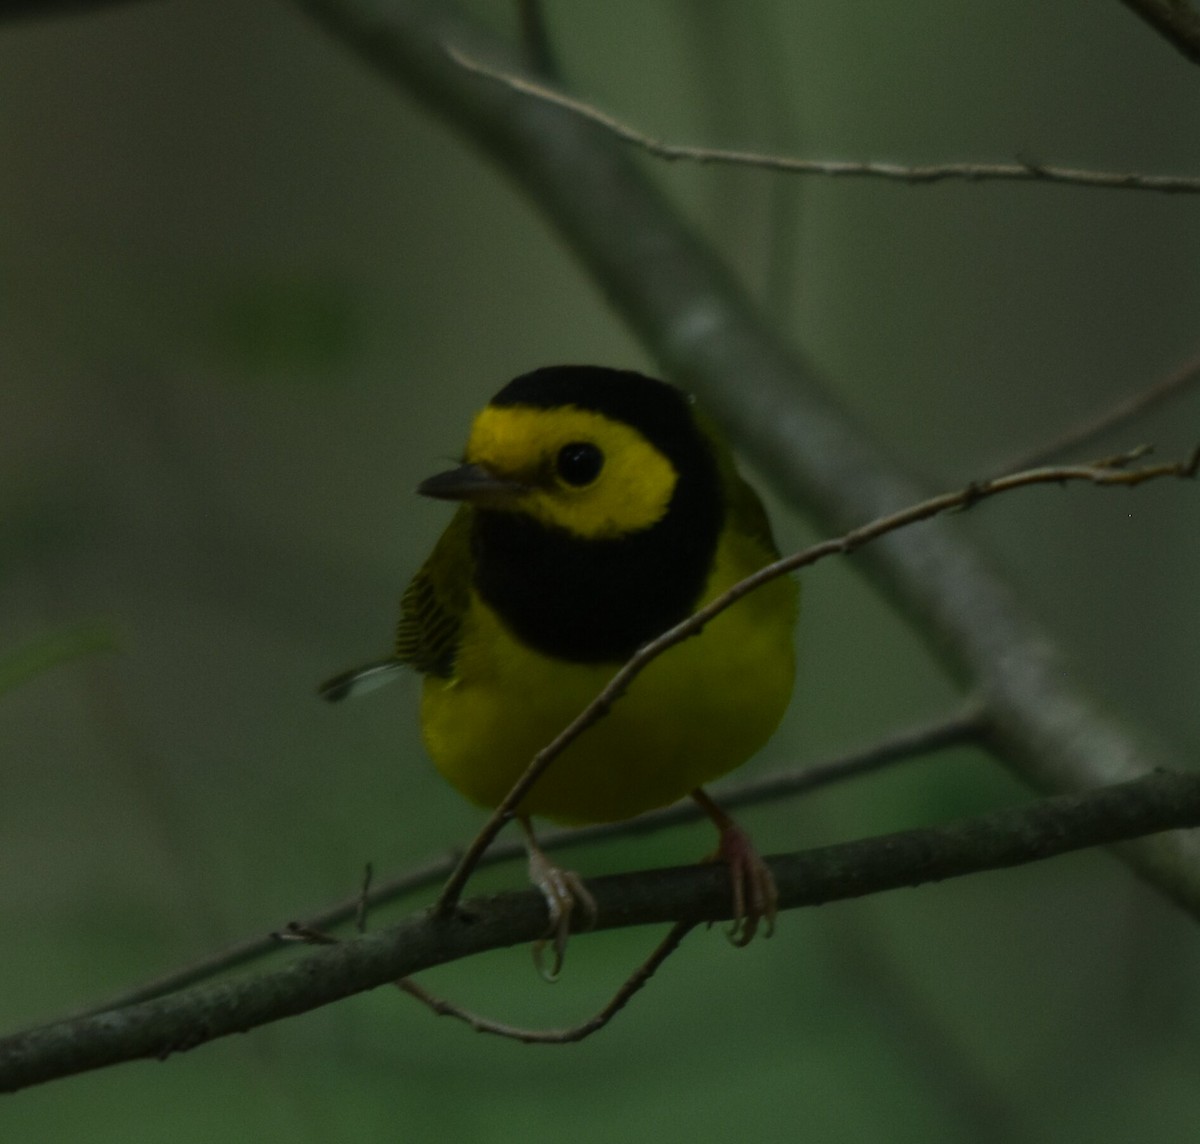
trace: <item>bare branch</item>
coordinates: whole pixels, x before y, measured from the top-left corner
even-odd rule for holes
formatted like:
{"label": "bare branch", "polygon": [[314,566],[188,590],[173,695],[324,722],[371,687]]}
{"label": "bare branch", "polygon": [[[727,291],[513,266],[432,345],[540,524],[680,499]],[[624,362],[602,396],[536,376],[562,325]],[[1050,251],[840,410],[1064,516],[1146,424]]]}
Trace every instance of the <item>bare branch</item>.
{"label": "bare branch", "polygon": [[[435,5],[408,0],[295,0],[301,9],[399,88],[419,99],[468,139],[508,176],[578,257],[599,291],[626,321],[664,371],[696,392],[780,492],[831,535],[920,499],[924,492],[862,428],[802,355],[767,324],[726,267],[632,161],[621,141],[578,115],[467,72],[446,55],[446,45],[512,73],[521,71],[514,52],[446,0]],[[1002,759],[1037,789],[1064,791],[1131,778],[1171,762],[1084,690],[1050,637],[1029,615],[968,539],[934,521],[919,528],[893,533],[862,553],[861,567],[884,591],[954,678],[985,701],[996,729],[991,742]],[[1123,856],[1170,899],[1200,917],[1200,842],[1192,835],[1169,834],[1124,848]]]}
{"label": "bare branch", "polygon": [[[983,740],[988,727],[980,704],[972,701],[952,716],[904,729],[869,746],[832,759],[719,787],[720,803],[730,810],[803,794],[828,785],[869,774],[896,763],[929,756],[944,750]],[[306,921],[289,924],[283,931],[256,936],[122,993],[61,1018],[67,1020],[124,1007],[169,994],[249,964],[279,951],[289,930],[324,933],[359,917],[365,908],[371,910],[442,882],[454,871],[461,856],[452,854],[431,860],[377,885],[364,897],[362,893],[306,915]],[[627,821],[545,831],[538,839],[542,850],[555,851],[653,833],[704,818],[702,810],[689,799]],[[525,858],[525,849],[519,841],[500,842],[490,847],[478,865],[482,867]]]}
{"label": "bare branch", "polygon": [[[292,1016],[442,964],[488,950],[531,942],[545,931],[546,915],[543,897],[533,890],[473,900],[447,918],[422,913],[388,929],[322,947],[289,965],[248,978],[208,984],[125,1008],[26,1031],[0,1040],[0,1091],[12,1091],[59,1077],[136,1059],[159,1059],[220,1037]],[[783,909],[793,909],[1042,859],[1085,847],[1109,844],[1153,832],[1200,825],[1200,775],[1159,773],[1128,783],[1043,800],[946,825],[903,832],[769,858]],[[728,920],[731,906],[726,871],[709,864],[598,878],[587,883],[599,906],[596,930],[647,924]]]}
{"label": "bare branch", "polygon": [[644,668],[670,648],[699,633],[706,624],[759,586],[830,556],[849,553],[880,537],[955,509],[967,509],[985,499],[1023,487],[1081,481],[1103,486],[1135,486],[1155,478],[1194,478],[1200,463],[1200,447],[1185,461],[1135,468],[1129,466],[1148,451],[1144,448],[1086,465],[1045,467],[993,478],[932,498],[877,519],[836,538],[827,540],[771,563],[736,584],[666,632],[641,647],[582,712],[536,756],[469,845],[435,905],[435,913],[446,914],[453,908],[477,863],[543,773],[566,748],[609,712]]}
{"label": "bare branch", "polygon": [[1193,63],[1200,64],[1200,12],[1193,8],[1187,0],[1121,0],[1125,5],[1151,26]]}
{"label": "bare branch", "polygon": [[451,1016],[465,1022],[476,1032],[484,1032],[525,1043],[550,1044],[578,1043],[604,1028],[648,982],[696,924],[693,920],[676,923],[647,959],[626,980],[606,1005],[589,1019],[568,1028],[538,1030],[518,1027],[477,1015],[455,1004],[434,996],[411,978],[406,978],[397,983],[400,988],[423,1003],[439,1016]]}
{"label": "bare branch", "polygon": [[1051,183],[1099,189],[1148,191],[1172,194],[1200,194],[1200,177],[1159,175],[1089,170],[1024,160],[1008,163],[978,163],[904,164],[880,161],[815,160],[750,151],[675,144],[651,137],[594,105],[542,83],[485,64],[451,47],[446,51],[465,70],[505,85],[514,91],[556,106],[608,131],[617,138],[663,160],[749,167],[777,173],[838,178],[875,178],[914,184],[927,184],[950,181],[1011,181]]}

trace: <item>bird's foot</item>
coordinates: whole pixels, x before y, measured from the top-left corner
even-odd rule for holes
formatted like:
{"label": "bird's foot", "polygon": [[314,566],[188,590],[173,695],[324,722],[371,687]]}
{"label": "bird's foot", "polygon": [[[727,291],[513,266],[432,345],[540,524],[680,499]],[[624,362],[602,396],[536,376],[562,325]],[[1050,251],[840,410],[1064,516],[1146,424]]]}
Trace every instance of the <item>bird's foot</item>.
{"label": "bird's foot", "polygon": [[753,939],[758,931],[760,923],[764,923],[764,938],[773,935],[778,908],[778,890],[770,869],[757,851],[747,834],[735,824],[722,829],[718,848],[712,860],[725,862],[730,869],[733,897],[733,922],[726,935],[734,946],[743,947]]}
{"label": "bird's foot", "polygon": [[747,833],[700,788],[693,792],[694,800],[705,810],[720,832],[719,848],[708,860],[724,862],[729,868],[732,887],[732,924],[727,934],[732,944],[740,948],[746,946],[757,934],[760,923],[764,923],[764,937],[772,936],[778,909],[778,891],[772,872],[754,846]]}
{"label": "bird's foot", "polygon": [[[536,845],[531,831],[526,827],[526,843],[529,855],[529,879],[541,892],[545,900],[549,917],[549,925],[545,936],[534,943],[532,950],[535,965],[540,975],[548,982],[554,982],[561,972],[574,911],[578,908],[582,912],[584,924],[580,928],[591,928],[595,923],[597,912],[596,902],[577,873],[558,866]],[[548,944],[553,950],[553,961],[549,969],[545,966],[544,953]]]}

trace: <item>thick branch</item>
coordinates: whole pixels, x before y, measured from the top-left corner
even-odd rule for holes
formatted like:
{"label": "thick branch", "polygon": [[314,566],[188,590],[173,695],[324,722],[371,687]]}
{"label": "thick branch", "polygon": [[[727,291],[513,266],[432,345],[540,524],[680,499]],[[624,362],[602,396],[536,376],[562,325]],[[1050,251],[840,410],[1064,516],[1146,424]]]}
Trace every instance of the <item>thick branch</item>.
{"label": "thick branch", "polygon": [[[983,742],[987,734],[986,722],[977,704],[969,703],[952,716],[904,729],[865,748],[827,760],[719,786],[718,793],[722,807],[731,810],[782,800],[877,771],[902,761],[926,758],[950,748]],[[261,934],[69,1015],[73,1019],[159,997],[245,966],[281,949],[279,934]],[[426,862],[373,886],[364,899],[361,893],[323,909],[304,914],[300,929],[325,932],[353,920],[364,906],[369,911],[413,893],[442,884],[460,862],[460,855],[452,853]],[[547,852],[594,845],[623,837],[642,836],[703,819],[705,813],[690,799],[628,820],[544,831],[539,836],[539,845]],[[500,839],[485,852],[476,868],[494,865],[526,857],[522,841]]]}
{"label": "thick branch", "polygon": [[[250,978],[202,986],[118,1010],[35,1029],[0,1040],[0,1092],[134,1059],[164,1057],[220,1037],[291,1016],[447,962],[536,939],[546,930],[545,905],[540,893],[527,891],[474,900],[446,919],[421,914],[386,930],[322,948],[285,967]],[[772,858],[770,862],[786,910],[1038,860],[1084,847],[1112,843],[1150,832],[1200,825],[1200,775],[1157,774],[1131,783],[1049,799],[944,826],[914,830]],[[718,866],[675,868],[589,880],[588,886],[597,901],[599,930],[675,921],[727,920],[731,906],[726,871]]]}
{"label": "thick branch", "polygon": [[[445,47],[519,74],[519,60],[445,2],[432,4],[411,0],[296,0],[299,5],[397,84],[421,99],[481,148],[522,188],[579,257],[605,294],[669,372],[695,388],[787,496],[809,508],[833,534],[922,499],[920,489],[833,399],[809,365],[763,325],[749,300],[710,250],[653,188],[609,134],[570,113],[470,74],[453,62]],[[980,694],[1000,728],[996,742],[1006,760],[1041,790],[1066,790],[1132,777],[1162,765],[1162,760],[1083,693],[1043,632],[1022,611],[1008,589],[952,527],[934,522],[886,538],[856,558],[898,602],[958,678]],[[1200,842],[1172,837],[1129,848],[1128,859],[1174,900],[1200,915]]]}

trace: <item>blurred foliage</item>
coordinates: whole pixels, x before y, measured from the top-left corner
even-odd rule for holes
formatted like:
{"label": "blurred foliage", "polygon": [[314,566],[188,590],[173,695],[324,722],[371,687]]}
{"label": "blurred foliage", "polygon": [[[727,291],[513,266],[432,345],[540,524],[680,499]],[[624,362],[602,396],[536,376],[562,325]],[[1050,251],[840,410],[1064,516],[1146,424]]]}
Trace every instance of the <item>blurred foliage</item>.
{"label": "blurred foliage", "polygon": [[[652,368],[556,239],[496,172],[285,4],[177,0],[0,27],[0,491],[0,541],[0,642],[9,650],[91,615],[112,616],[121,651],[30,677],[1,703],[0,908],[5,924],[0,1026],[41,1022],[354,892],[366,859],[384,876],[462,842],[480,821],[425,762],[415,722],[416,682],[335,711],[313,698],[319,679],[388,648],[399,592],[446,520],[411,490],[459,450],[471,412],[518,371],[561,360]],[[563,1052],[480,1038],[386,990],[156,1064],[128,1065],[0,1100],[0,1139],[26,1142],[525,1138],[856,1141],[1179,1141],[1195,1135],[1199,1031],[1195,928],[1104,854],[785,916],[774,940],[734,952],[717,933],[695,933],[630,1010],[598,1038]],[[645,166],[891,451],[941,485],[954,487],[1160,375],[1195,349],[1200,221],[1190,199],[991,185],[925,187],[803,180],[646,162]],[[1200,125],[1200,74],[1117,3],[848,5],[838,0],[757,0],[739,5],[547,3],[560,68],[578,90],[656,137],[824,156],[908,160],[1013,158],[1194,174]],[[1116,494],[1050,490],[994,503],[963,519],[1104,697],[1163,738],[1200,744],[1194,488]],[[852,559],[806,574],[799,688],[784,728],[750,770],[815,758],[947,708],[955,693],[912,632],[855,574]],[[975,752],[957,752],[744,817],[768,852],[930,822],[1029,795]],[[561,1025],[587,1015],[655,941],[634,931],[576,941],[563,982],[546,989],[520,949],[430,973],[430,987],[501,1019]],[[701,827],[577,855],[583,874],[696,859],[713,841]],[[1170,455],[1192,448],[1200,401],[1193,395],[1100,448],[1151,440]],[[812,538],[804,519],[773,505],[778,534],[789,547]],[[488,0],[473,8],[507,34],[513,10]],[[479,889],[524,881],[518,865],[480,876]]]}
{"label": "blurred foliage", "polygon": [[39,637],[25,645],[12,650],[0,650],[0,696],[58,665],[98,651],[114,651],[119,645],[112,626],[99,621],[87,621]]}
{"label": "blurred foliage", "polygon": [[288,384],[316,375],[328,381],[344,380],[353,364],[352,357],[358,338],[355,301],[345,284],[325,275],[308,277],[254,279],[231,286],[215,303],[211,343],[223,353],[232,376],[268,378]]}

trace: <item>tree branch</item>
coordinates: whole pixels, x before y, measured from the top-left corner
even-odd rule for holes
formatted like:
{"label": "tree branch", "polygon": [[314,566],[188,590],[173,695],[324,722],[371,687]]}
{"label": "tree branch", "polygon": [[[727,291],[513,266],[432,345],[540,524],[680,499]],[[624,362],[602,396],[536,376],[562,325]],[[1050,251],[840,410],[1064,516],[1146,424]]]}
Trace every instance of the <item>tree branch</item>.
{"label": "tree branch", "polygon": [[[467,73],[448,57],[447,46],[516,74],[522,70],[512,53],[450,4],[408,0],[296,0],[297,5],[395,84],[418,98],[480,148],[516,183],[574,251],[605,295],[668,372],[693,387],[785,496],[806,508],[832,534],[921,499],[921,491],[835,400],[810,366],[766,326],[726,268],[649,183],[612,136],[578,117]],[[1047,638],[967,541],[937,521],[885,538],[862,555],[861,565],[901,608],[951,673],[984,700],[998,728],[994,742],[1003,759],[1039,789],[1068,790],[1137,776],[1163,764],[1162,758],[1085,694]],[[1142,874],[1183,907],[1200,916],[1200,840],[1174,835],[1128,847],[1126,856]]]}
{"label": "tree branch", "polygon": [[1138,468],[1129,466],[1148,451],[1144,448],[1086,465],[1048,467],[999,476],[930,498],[870,522],[846,533],[779,559],[749,575],[668,630],[638,648],[586,708],[545,747],[539,751],[469,845],[438,899],[434,912],[447,914],[454,906],[479,861],[544,772],[578,738],[605,716],[627,691],[635,678],[655,659],[692,636],[698,635],[708,623],[754,590],[786,574],[808,567],[830,556],[850,554],[869,543],[952,510],[964,510],[994,496],[1029,486],[1083,481],[1098,485],[1133,487],[1162,477],[1194,479],[1200,466],[1200,446],[1188,460]]}
{"label": "tree branch", "polygon": [[1194,63],[1200,64],[1200,15],[1187,0],[1121,0],[1125,5],[1152,27],[1188,59]]}
{"label": "tree branch", "polygon": [[401,979],[397,984],[402,990],[423,1003],[437,1015],[453,1017],[467,1024],[474,1030],[529,1044],[560,1044],[578,1043],[604,1028],[620,1013],[673,953],[685,937],[697,923],[691,920],[676,923],[649,956],[621,986],[607,1004],[591,1017],[573,1026],[557,1029],[532,1029],[515,1026],[478,1015],[444,999],[434,996],[411,978]]}
{"label": "tree branch", "polygon": [[[885,767],[972,743],[982,744],[988,729],[979,705],[971,701],[950,716],[901,730],[867,747],[828,760],[721,786],[718,793],[723,807],[732,810],[792,797],[880,770]],[[281,949],[283,944],[279,932],[258,935],[62,1018],[68,1020],[119,1008],[166,995],[252,963]],[[549,852],[602,843],[625,837],[643,836],[703,819],[705,813],[689,799],[629,820],[545,831],[539,835],[539,846]],[[439,885],[453,872],[461,858],[453,853],[426,862],[374,886],[364,899],[368,912],[420,890]],[[327,931],[354,920],[365,903],[361,893],[333,905],[307,913],[297,927],[307,931]],[[487,850],[477,868],[525,858],[526,852],[520,840],[499,841]]]}
{"label": "tree branch", "polygon": [[[8,1091],[133,1059],[162,1058],[217,1038],[292,1016],[442,964],[489,950],[530,942],[545,933],[546,913],[542,896],[533,890],[472,900],[446,919],[422,913],[386,930],[322,947],[284,967],[243,979],[199,986],[166,997],[80,1019],[37,1028],[0,1040],[0,1091]],[[938,827],[918,829],[770,858],[783,909],[793,909],[1035,861],[1078,849],[1200,824],[1200,775],[1161,773],[1120,785],[1051,798]],[[680,921],[728,920],[730,909],[727,872],[716,866],[674,868],[588,880],[598,906],[597,930]]]}
{"label": "tree branch", "polygon": [[[1193,477],[1200,462],[1200,449],[1187,461],[1140,468],[1128,467],[1140,452],[1086,465],[1053,467],[1010,474],[947,493],[781,559],[733,587],[702,610],[642,648],[568,728],[540,754],[460,859],[449,857],[433,861],[296,924],[302,932],[323,932],[379,905],[450,876],[437,907],[448,913],[473,869],[519,857],[525,852],[520,844],[492,845],[493,840],[522,796],[561,750],[617,700],[637,673],[653,659],[687,637],[754,588],[778,576],[831,555],[850,552],[883,534],[949,510],[967,508],[987,498],[1030,485],[1082,481],[1098,484],[1132,486],[1163,477]],[[861,751],[821,764],[779,773],[722,789],[722,805],[731,809],[801,793],[874,770],[896,761],[974,741],[981,744],[990,732],[986,713],[977,702],[969,702],[954,716],[903,731]],[[154,998],[246,964],[280,948],[279,935],[272,934],[251,939],[73,1015],[82,1016]],[[543,850],[595,843],[624,835],[649,833],[703,817],[696,805],[688,800],[632,820],[547,832],[542,839]]]}
{"label": "tree branch", "polygon": [[949,181],[983,182],[988,181],[1042,182],[1098,189],[1147,191],[1176,194],[1200,194],[1200,176],[1143,175],[1131,172],[1100,171],[1024,161],[1008,163],[962,162],[931,164],[907,164],[879,161],[817,160],[749,151],[677,144],[656,139],[594,105],[537,81],[488,66],[450,47],[450,57],[466,70],[504,85],[517,92],[551,104],[603,128],[617,138],[663,160],[746,167],[784,174],[838,178],[872,178],[915,184],[930,184]]}

